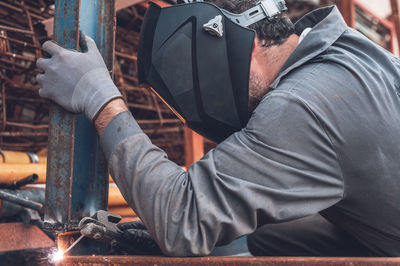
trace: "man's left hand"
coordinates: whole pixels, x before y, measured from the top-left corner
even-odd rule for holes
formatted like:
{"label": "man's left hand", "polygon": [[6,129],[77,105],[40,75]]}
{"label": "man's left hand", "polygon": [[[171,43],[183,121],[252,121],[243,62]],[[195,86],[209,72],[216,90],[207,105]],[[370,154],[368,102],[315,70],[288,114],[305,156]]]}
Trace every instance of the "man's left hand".
{"label": "man's left hand", "polygon": [[122,97],[120,93],[114,84],[110,76],[109,72],[97,47],[93,39],[85,35],[88,51],[84,53],[65,49],[54,42],[48,41],[43,44],[43,50],[50,54],[51,58],[47,59],[41,58],[37,60],[37,66],[46,72],[37,76],[37,81],[42,87],[39,91],[40,96],[52,100],[71,112],[78,113],[85,113],[88,118],[92,121],[105,104],[116,98]]}

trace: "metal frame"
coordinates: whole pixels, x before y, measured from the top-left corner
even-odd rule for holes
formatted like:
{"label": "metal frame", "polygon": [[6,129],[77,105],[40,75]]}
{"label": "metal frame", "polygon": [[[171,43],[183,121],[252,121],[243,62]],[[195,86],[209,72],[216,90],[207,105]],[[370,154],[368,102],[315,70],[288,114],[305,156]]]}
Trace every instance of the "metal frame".
{"label": "metal frame", "polygon": [[396,29],[393,21],[388,20],[381,17],[377,15],[371,10],[361,2],[358,0],[343,0],[338,3],[338,6],[345,20],[349,27],[356,28],[356,12],[355,8],[358,7],[366,13],[372,16],[378,22],[389,30],[391,39],[390,44],[390,50],[392,53],[396,53],[395,48],[395,43]]}
{"label": "metal frame", "polygon": [[366,6],[364,4],[357,0],[354,0],[354,5],[362,10],[366,13],[370,15],[375,19],[382,25],[388,29],[390,33],[390,52],[395,53],[395,40],[396,32],[394,23],[391,21],[383,18],[377,15],[371,10]]}

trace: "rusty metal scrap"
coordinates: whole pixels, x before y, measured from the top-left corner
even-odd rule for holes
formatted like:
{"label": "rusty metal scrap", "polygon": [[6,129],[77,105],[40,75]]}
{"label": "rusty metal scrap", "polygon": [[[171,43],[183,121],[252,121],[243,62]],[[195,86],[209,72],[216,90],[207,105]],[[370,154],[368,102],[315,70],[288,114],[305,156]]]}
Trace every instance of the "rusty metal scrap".
{"label": "rusty metal scrap", "polygon": [[0,233],[2,240],[0,243],[0,252],[14,251],[19,250],[24,250],[37,249],[50,248],[55,246],[54,242],[36,226],[27,226],[22,223],[5,223],[0,225]]}
{"label": "rusty metal scrap", "polygon": [[35,62],[37,58],[42,56],[40,43],[47,39],[46,34],[39,22],[52,16],[53,12],[52,5],[54,1],[43,0],[39,1],[25,0],[27,1],[0,1],[0,68],[1,102],[0,147],[15,150],[25,150],[38,151],[46,145],[47,135],[47,128],[44,126],[47,124],[48,102],[38,98],[38,87],[34,77],[40,72],[35,68]]}

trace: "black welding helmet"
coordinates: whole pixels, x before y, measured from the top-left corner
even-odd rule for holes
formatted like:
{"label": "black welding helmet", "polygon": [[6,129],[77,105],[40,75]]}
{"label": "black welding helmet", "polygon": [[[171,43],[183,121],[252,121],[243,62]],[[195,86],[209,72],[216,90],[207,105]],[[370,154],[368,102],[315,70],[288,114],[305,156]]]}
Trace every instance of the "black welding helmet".
{"label": "black welding helmet", "polygon": [[220,142],[246,125],[249,119],[248,108],[248,91],[250,66],[255,32],[245,27],[262,19],[272,17],[287,9],[283,0],[263,0],[254,7],[241,14],[232,14],[210,3],[204,2],[188,3],[162,8],[151,1],[146,14],[141,30],[138,54],[139,81],[148,83],[156,93],[190,128],[213,141]]}

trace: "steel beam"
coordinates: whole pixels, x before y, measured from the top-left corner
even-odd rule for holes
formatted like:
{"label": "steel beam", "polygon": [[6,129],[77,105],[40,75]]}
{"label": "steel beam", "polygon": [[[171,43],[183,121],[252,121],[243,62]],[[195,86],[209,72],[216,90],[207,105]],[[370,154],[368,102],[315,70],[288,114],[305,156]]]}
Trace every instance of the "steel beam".
{"label": "steel beam", "polygon": [[[50,231],[58,233],[76,230],[79,220],[85,216],[89,216],[99,209],[107,210],[108,184],[108,176],[106,162],[100,147],[95,129],[90,121],[83,115],[74,115],[53,104],[50,109],[49,130],[49,146],[47,164],[46,197],[44,213],[45,228]],[[108,68],[112,70],[115,33],[115,16],[113,0],[56,0],[55,7],[55,18],[54,37],[57,42],[65,48],[78,50],[79,34],[79,28],[95,40]]]}

